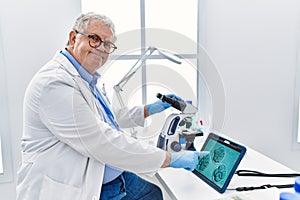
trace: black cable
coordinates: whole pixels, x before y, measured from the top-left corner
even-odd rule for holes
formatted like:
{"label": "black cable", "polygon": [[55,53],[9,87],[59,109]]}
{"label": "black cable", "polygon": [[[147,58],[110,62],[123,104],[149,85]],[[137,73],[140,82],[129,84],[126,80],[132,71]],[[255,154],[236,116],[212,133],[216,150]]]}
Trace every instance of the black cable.
{"label": "black cable", "polygon": [[248,191],[260,189],[265,189],[273,187],[280,188],[278,189],[287,188],[291,188],[295,185],[293,184],[277,185],[273,185],[268,184],[264,185],[258,186],[240,187],[228,189],[229,190],[244,191]]}
{"label": "black cable", "polygon": [[238,176],[252,176],[269,177],[293,177],[300,176],[300,174],[298,173],[267,173],[269,174],[256,171],[250,170],[237,170],[236,173]]}
{"label": "black cable", "polygon": [[[251,170],[237,170],[235,173],[239,176],[246,176],[265,177],[295,177],[300,176],[300,174],[298,173],[265,173],[257,171]],[[232,188],[227,190],[245,191],[249,191],[259,189],[265,189],[273,187],[280,188],[278,189],[285,188],[290,188],[294,186],[294,184],[275,185],[265,184],[267,185],[256,186],[242,187]]]}

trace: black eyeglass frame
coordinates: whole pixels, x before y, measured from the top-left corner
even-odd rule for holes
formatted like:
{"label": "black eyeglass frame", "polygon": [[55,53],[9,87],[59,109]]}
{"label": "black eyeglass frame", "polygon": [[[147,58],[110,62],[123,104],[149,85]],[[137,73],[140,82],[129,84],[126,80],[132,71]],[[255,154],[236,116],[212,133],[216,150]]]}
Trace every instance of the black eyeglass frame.
{"label": "black eyeglass frame", "polygon": [[[103,43],[105,51],[104,49],[104,51],[105,53],[110,54],[114,52],[117,48],[117,46],[113,43],[109,41],[103,41],[100,36],[99,36],[96,34],[89,34],[75,30],[76,33],[79,34],[83,35],[89,38],[89,43],[90,47],[94,48],[98,48]],[[99,44],[93,45],[91,44],[91,40],[95,41],[98,40],[99,40]],[[98,43],[97,41],[96,43]]]}

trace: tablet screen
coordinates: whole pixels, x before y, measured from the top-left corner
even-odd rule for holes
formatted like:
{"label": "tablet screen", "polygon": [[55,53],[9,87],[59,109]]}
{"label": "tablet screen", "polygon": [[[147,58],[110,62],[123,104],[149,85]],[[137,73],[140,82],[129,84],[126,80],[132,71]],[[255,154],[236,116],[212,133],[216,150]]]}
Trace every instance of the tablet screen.
{"label": "tablet screen", "polygon": [[216,190],[221,193],[225,192],[228,185],[246,151],[245,147],[229,140],[219,136],[213,133],[210,133],[205,142],[201,150],[202,151],[210,151],[210,154],[200,159],[198,164],[193,172]]}

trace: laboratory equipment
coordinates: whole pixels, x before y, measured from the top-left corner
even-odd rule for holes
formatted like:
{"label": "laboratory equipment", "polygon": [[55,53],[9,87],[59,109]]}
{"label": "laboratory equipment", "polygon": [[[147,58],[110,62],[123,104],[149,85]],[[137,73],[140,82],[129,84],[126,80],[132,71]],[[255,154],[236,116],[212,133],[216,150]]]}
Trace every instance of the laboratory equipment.
{"label": "laboratory equipment", "polygon": [[158,93],[156,97],[168,103],[173,107],[182,112],[180,113],[173,113],[168,116],[163,127],[158,139],[157,146],[162,149],[172,152],[179,152],[182,150],[195,150],[194,143],[194,139],[199,136],[203,136],[203,132],[200,129],[200,124],[197,118],[197,113],[198,109],[193,105],[183,101],[178,100],[174,98],[170,98],[162,94]]}
{"label": "laboratory equipment", "polygon": [[174,98],[169,98],[168,96],[157,93],[156,97],[160,99],[164,102],[166,102],[168,103],[173,107],[182,112],[186,114],[188,113],[193,114],[197,112],[198,111],[197,107],[194,106],[190,103],[178,100]]}

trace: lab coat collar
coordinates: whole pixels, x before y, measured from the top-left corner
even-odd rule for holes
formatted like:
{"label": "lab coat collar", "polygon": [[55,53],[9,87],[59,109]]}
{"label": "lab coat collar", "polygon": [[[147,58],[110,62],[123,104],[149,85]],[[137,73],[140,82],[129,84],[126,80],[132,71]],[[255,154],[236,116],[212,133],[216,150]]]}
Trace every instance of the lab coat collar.
{"label": "lab coat collar", "polygon": [[54,57],[54,60],[62,65],[68,72],[69,73],[73,76],[80,76],[78,72],[74,66],[72,64],[64,55],[60,53],[62,51],[58,51]]}
{"label": "lab coat collar", "polygon": [[71,63],[75,69],[76,69],[79,74],[85,81],[89,83],[90,86],[94,88],[96,86],[98,78],[100,78],[100,74],[96,72],[93,75],[88,72],[73,56],[69,53],[67,49],[65,49],[60,52],[60,53],[64,55]]}

